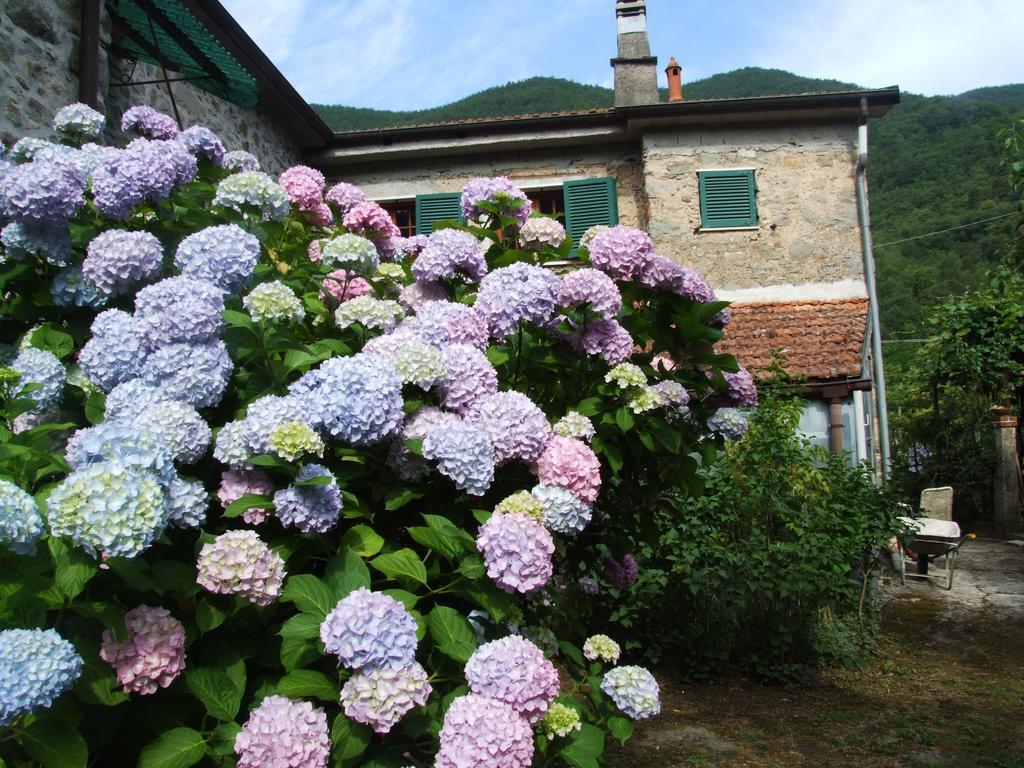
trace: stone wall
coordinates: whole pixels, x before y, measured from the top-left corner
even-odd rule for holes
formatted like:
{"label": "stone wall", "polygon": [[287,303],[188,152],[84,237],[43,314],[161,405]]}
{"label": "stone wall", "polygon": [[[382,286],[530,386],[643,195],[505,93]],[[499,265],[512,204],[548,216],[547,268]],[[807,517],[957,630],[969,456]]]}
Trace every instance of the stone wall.
{"label": "stone wall", "polygon": [[[864,285],[854,182],[856,125],[844,126],[766,126],[738,129],[715,127],[646,134],[643,139],[644,192],[647,202],[647,227],[660,253],[699,270],[716,289],[729,290],[767,286],[856,281]],[[754,168],[757,187],[758,225],[756,229],[701,231],[698,169]]]}
{"label": "stone wall", "polygon": [[380,201],[412,199],[419,194],[460,191],[472,177],[504,175],[526,190],[559,187],[565,180],[613,176],[616,180],[620,223],[644,227],[643,219],[645,204],[640,156],[631,148],[621,145],[595,145],[568,149],[552,149],[517,152],[495,152],[484,156],[463,156],[399,160],[325,170],[333,181],[346,181],[362,187],[368,198]]}
{"label": "stone wall", "polygon": [[[52,115],[59,107],[78,100],[78,49],[80,25],[79,4],[76,0],[4,0],[0,9],[0,82],[4,83],[0,121],[0,139],[9,144],[23,135],[52,138],[51,126]],[[245,110],[187,83],[177,82],[171,84],[184,125],[203,124],[218,133],[228,149],[247,149],[258,157],[266,170],[276,172],[299,160],[299,148],[282,124],[259,110]],[[110,20],[104,8],[101,22],[100,85],[101,108],[107,113],[109,126],[116,126],[124,109],[134,104],[147,103],[173,116],[166,86],[154,85],[119,87],[111,84],[128,79],[151,80],[161,76],[158,68],[140,62],[131,73],[131,64],[105,52],[112,36]],[[124,140],[117,131],[111,131],[112,141]]]}

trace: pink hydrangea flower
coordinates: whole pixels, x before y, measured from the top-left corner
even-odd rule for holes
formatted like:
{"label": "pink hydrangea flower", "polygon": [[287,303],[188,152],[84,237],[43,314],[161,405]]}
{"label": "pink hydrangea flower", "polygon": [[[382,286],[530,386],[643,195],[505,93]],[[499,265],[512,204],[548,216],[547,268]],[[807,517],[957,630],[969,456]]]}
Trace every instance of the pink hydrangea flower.
{"label": "pink hydrangea flower", "polygon": [[400,289],[399,302],[406,310],[415,311],[428,302],[448,299],[448,293],[444,285],[438,282],[424,281],[417,280]]}
{"label": "pink hydrangea flower", "polygon": [[601,271],[589,268],[583,268],[565,274],[560,280],[558,294],[558,304],[562,307],[570,307],[583,304],[589,305],[590,309],[600,317],[607,319],[613,318],[621,309],[622,301],[620,292],[614,281]]}
{"label": "pink hydrangea flower", "polygon": [[349,232],[361,234],[371,240],[377,248],[382,259],[391,259],[394,255],[398,240],[401,236],[401,232],[391,219],[391,215],[377,203],[365,200],[355,204],[344,214],[343,225]]}
{"label": "pink hydrangea flower", "polygon": [[258,707],[251,712],[248,720],[236,736],[234,749],[238,757],[237,768],[326,768],[330,753],[330,743],[326,715],[322,709],[304,701],[293,701],[283,696],[273,695],[264,698]]}
{"label": "pink hydrangea flower", "polygon": [[279,178],[279,183],[291,203],[305,210],[312,210],[322,203],[322,197],[325,184],[324,176],[320,171],[304,165],[295,165],[282,172]]}
{"label": "pink hydrangea flower", "polygon": [[232,530],[219,535],[213,542],[204,544],[197,560],[198,575],[197,584],[213,593],[239,596],[258,606],[268,606],[280,595],[285,574],[283,560],[264,543],[253,530]]}
{"label": "pink hydrangea flower", "polygon": [[515,391],[504,391],[483,397],[476,401],[465,417],[467,422],[482,429],[493,443],[495,464],[501,464],[516,458],[528,463],[535,461],[554,433],[543,411],[528,396]]}
{"label": "pink hydrangea flower", "polygon": [[494,513],[480,529],[476,541],[478,551],[482,554],[488,574],[500,588],[508,592],[530,593],[539,589],[547,583],[553,572],[551,559],[554,552],[554,544],[550,532],[538,521],[522,513]]}
{"label": "pink hydrangea flower", "polygon": [[653,253],[653,244],[649,235],[645,232],[639,229],[622,225],[617,225],[596,234],[589,244],[589,253],[592,266],[617,279],[632,279],[641,273]]}
{"label": "pink hydrangea flower", "polygon": [[[273,483],[267,474],[260,470],[242,470],[232,469],[222,473],[220,486],[218,492],[218,499],[225,508],[243,496],[250,494],[266,496],[271,496],[274,491]],[[254,507],[245,510],[242,515],[243,520],[250,525],[257,525],[263,522],[269,514],[269,510]]]}
{"label": "pink hydrangea flower", "polygon": [[544,653],[533,643],[519,635],[511,635],[480,646],[472,655],[465,667],[466,678],[473,693],[503,701],[534,725],[543,715],[559,693],[558,674],[553,664],[545,658]]}
{"label": "pink hydrangea flower", "polygon": [[311,241],[310,242],[307,247],[307,255],[312,262],[319,263],[322,261],[322,250],[325,243],[330,240],[327,238],[318,238]]}
{"label": "pink hydrangea flower", "polygon": [[359,671],[348,680],[342,688],[340,700],[346,715],[357,722],[371,726],[376,733],[387,734],[408,711],[417,706],[424,706],[432,691],[426,672],[420,664],[415,662],[399,669],[382,668],[368,668]]}
{"label": "pink hydrangea flower", "polygon": [[303,218],[309,223],[315,226],[324,227],[330,227],[334,222],[333,212],[324,202],[319,202],[317,205],[303,212]]}
{"label": "pink hydrangea flower", "polygon": [[118,641],[109,630],[104,630],[99,656],[114,668],[119,682],[126,693],[153,694],[160,688],[166,688],[185,670],[185,630],[183,624],[164,608],[141,605],[125,614],[124,621],[129,637],[124,641]]}
{"label": "pink hydrangea flower", "polygon": [[533,734],[528,722],[504,702],[470,693],[455,699],[447,711],[440,734],[440,749],[436,758],[435,768],[527,768],[531,767],[534,750]]}
{"label": "pink hydrangea flower", "polygon": [[328,294],[338,303],[361,296],[373,294],[373,289],[369,282],[350,271],[343,269],[331,271],[324,279],[321,286],[320,296],[323,301]]}
{"label": "pink hydrangea flower", "polygon": [[365,201],[365,196],[361,189],[354,185],[344,182],[338,182],[329,189],[325,196],[326,201],[336,206],[343,217],[357,204]]}
{"label": "pink hydrangea flower", "polygon": [[555,435],[547,443],[546,447],[537,460],[535,469],[541,483],[563,487],[571,491],[580,499],[590,505],[596,501],[601,486],[600,463],[592,449],[585,442]]}

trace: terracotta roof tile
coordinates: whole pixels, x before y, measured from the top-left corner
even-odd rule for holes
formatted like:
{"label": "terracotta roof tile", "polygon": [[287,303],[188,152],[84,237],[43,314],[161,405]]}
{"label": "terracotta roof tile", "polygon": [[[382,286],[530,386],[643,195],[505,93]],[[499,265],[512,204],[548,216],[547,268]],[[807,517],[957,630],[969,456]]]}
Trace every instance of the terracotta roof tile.
{"label": "terracotta roof tile", "polygon": [[865,297],[839,300],[738,304],[730,305],[732,321],[726,329],[726,337],[717,345],[720,351],[732,354],[745,366],[755,373],[765,370],[771,363],[771,353],[778,348],[786,357],[786,370],[790,373],[818,381],[860,376],[863,344],[865,340],[869,304]]}

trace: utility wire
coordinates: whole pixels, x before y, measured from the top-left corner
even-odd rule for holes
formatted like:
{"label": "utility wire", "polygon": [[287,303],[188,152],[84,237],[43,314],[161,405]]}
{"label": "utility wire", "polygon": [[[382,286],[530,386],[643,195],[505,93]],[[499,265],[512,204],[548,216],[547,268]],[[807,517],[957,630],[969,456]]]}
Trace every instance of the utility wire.
{"label": "utility wire", "polygon": [[1019,215],[1017,211],[1000,215],[965,224],[902,239],[874,245],[875,249],[901,243],[928,237],[985,223],[1012,216]]}

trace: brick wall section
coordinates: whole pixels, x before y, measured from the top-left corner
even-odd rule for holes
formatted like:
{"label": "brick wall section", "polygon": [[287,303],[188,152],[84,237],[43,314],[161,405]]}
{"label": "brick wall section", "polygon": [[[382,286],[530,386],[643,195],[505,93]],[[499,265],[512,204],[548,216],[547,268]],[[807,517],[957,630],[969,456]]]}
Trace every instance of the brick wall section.
{"label": "brick wall section", "polygon": [[[4,85],[0,105],[0,139],[9,144],[23,136],[52,137],[51,127],[52,115],[59,107],[78,100],[78,50],[80,23],[79,3],[75,0],[5,0],[0,6],[0,80]],[[276,172],[299,160],[299,149],[282,124],[258,110],[248,111],[185,83],[172,83],[184,124],[204,124],[219,134],[228,149],[246,149],[258,156],[267,171]],[[110,89],[110,82],[126,76],[130,68],[118,58],[108,59],[104,45],[110,42],[110,20],[104,8],[101,23],[100,96],[110,125],[116,126],[124,109],[134,104],[147,103],[167,113],[172,113],[165,87],[154,85]],[[157,68],[140,62],[131,79],[148,80],[160,76]],[[125,139],[115,130],[110,139],[117,141]]]}

